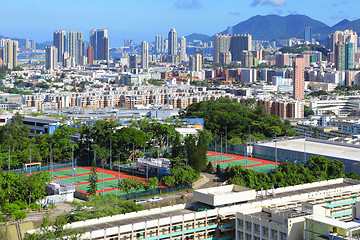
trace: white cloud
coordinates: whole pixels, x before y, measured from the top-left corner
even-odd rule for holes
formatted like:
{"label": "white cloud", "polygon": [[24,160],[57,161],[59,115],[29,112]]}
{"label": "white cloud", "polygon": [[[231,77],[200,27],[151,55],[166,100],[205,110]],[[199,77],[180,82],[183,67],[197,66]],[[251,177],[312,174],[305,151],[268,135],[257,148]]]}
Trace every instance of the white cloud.
{"label": "white cloud", "polygon": [[252,4],[252,6],[261,5],[269,4],[270,5],[274,5],[278,6],[283,5],[285,4],[286,0],[254,0]]}
{"label": "white cloud", "polygon": [[198,1],[200,0],[176,0],[175,4],[174,6],[179,9],[194,9],[201,8],[202,6],[200,2]]}

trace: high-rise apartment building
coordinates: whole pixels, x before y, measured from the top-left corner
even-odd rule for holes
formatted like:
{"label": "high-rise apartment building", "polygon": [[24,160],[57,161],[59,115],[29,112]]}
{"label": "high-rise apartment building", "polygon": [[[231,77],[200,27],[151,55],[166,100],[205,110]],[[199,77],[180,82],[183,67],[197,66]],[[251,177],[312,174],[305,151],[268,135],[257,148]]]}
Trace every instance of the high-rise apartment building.
{"label": "high-rise apartment building", "polygon": [[200,54],[195,54],[189,58],[189,70],[192,72],[197,72],[202,70],[202,55]]}
{"label": "high-rise apartment building", "polygon": [[92,47],[94,51],[94,59],[97,59],[97,47],[96,30],[92,29],[91,31],[90,29],[89,36],[90,40],[90,44]]}
{"label": "high-rise apartment building", "polygon": [[89,64],[93,64],[94,60],[94,48],[90,45],[92,44],[89,44],[87,50],[87,63]]}
{"label": "high-rise apartment building", "polygon": [[232,55],[232,61],[241,61],[241,55],[244,50],[249,51],[253,50],[252,49],[252,36],[248,34],[240,34],[242,35],[237,34],[235,35],[230,35],[230,42],[229,49]]}
{"label": "high-rise apartment building", "polygon": [[306,27],[304,31],[304,42],[307,42],[312,43],[312,30],[311,26],[307,27]]}
{"label": "high-rise apartment building", "polygon": [[186,61],[186,39],[185,37],[181,37],[180,42],[180,63],[184,61]]}
{"label": "high-rise apartment building", "polygon": [[221,52],[229,52],[230,38],[231,38],[230,35],[218,34],[217,33],[214,37],[214,49],[213,62],[215,63],[219,63],[219,57]]}
{"label": "high-rise apartment building", "polygon": [[146,41],[142,41],[141,46],[141,67],[142,69],[146,69],[148,68],[149,54],[149,45]]}
{"label": "high-rise apartment building", "polygon": [[253,66],[253,54],[249,51],[244,50],[243,52],[242,50],[241,56],[241,60],[240,58],[243,67],[245,67],[249,68]]}
{"label": "high-rise apartment building", "polygon": [[85,51],[84,36],[83,32],[79,31],[77,33],[76,53],[75,60],[77,64],[80,64],[81,60],[85,55]]}
{"label": "high-rise apartment building", "polygon": [[129,67],[133,69],[137,69],[138,67],[138,55],[134,54],[132,55],[130,55],[129,60]]}
{"label": "high-rise apartment building", "polygon": [[76,55],[77,39],[77,32],[73,31],[71,31],[67,33],[67,51],[69,55],[69,57],[76,59]]}
{"label": "high-rise apartment building", "polygon": [[36,41],[35,40],[31,40],[31,50],[34,51],[36,50]]}
{"label": "high-rise apartment building", "polygon": [[226,51],[224,52],[220,52],[219,57],[219,63],[221,63],[223,65],[227,65],[231,64],[231,60],[232,58],[231,53],[230,51]]}
{"label": "high-rise apartment building", "polygon": [[169,33],[168,36],[168,55],[173,56],[178,55],[178,35],[174,28],[172,28]]}
{"label": "high-rise apartment building", "polygon": [[345,70],[349,70],[354,69],[355,65],[355,44],[353,42],[349,42],[345,44]]}
{"label": "high-rise apartment building", "polygon": [[104,45],[104,40],[105,36],[107,39],[108,35],[108,30],[104,29],[99,29],[101,30],[97,30],[97,60],[105,60],[105,59],[104,52],[105,54]]}
{"label": "high-rise apartment building", "polygon": [[335,66],[337,71],[344,71],[346,69],[345,64],[345,45],[344,43],[339,41],[335,45],[335,52],[334,56],[335,60]]}
{"label": "high-rise apartment building", "polygon": [[104,37],[103,40],[103,60],[108,61],[109,61],[109,39],[108,37]]}
{"label": "high-rise apartment building", "polygon": [[344,31],[336,31],[336,32],[331,34],[330,37],[330,46],[329,46],[331,51],[335,51],[335,47],[336,43],[341,42],[343,43],[350,42],[354,43],[354,49],[357,49],[358,43],[357,45],[358,39],[358,37],[356,32],[352,30],[346,30]]}
{"label": "high-rise apartment building", "polygon": [[244,50],[249,51],[253,50],[252,49],[252,36],[248,34],[244,34],[238,35],[240,34],[230,35],[220,34],[216,34],[214,37],[214,49],[213,62],[215,63],[219,63],[220,61],[220,53],[223,52],[229,52],[230,50],[232,57],[232,61],[241,61],[241,55]]}
{"label": "high-rise apartment building", "polygon": [[5,43],[3,51],[3,64],[9,68],[10,69],[12,69],[17,66],[17,58],[18,42],[16,41],[10,40]]}
{"label": "high-rise apartment building", "polygon": [[58,50],[58,62],[63,62],[63,56],[66,49],[66,32],[64,31],[55,31],[53,35],[53,44]]}
{"label": "high-rise apartment building", "polygon": [[156,35],[155,38],[155,52],[159,54],[160,53],[164,53],[165,51],[165,47],[164,36]]}
{"label": "high-rise apartment building", "polygon": [[57,69],[58,61],[58,49],[54,46],[47,46],[45,50],[45,66],[47,70],[52,70]]}
{"label": "high-rise apartment building", "polygon": [[25,47],[29,49],[31,49],[31,43],[29,39],[26,39],[25,43]]}
{"label": "high-rise apartment building", "polygon": [[293,91],[294,99],[304,99],[304,93],[305,67],[305,59],[302,57],[298,57],[294,59],[293,68]]}
{"label": "high-rise apartment building", "polygon": [[133,41],[133,40],[129,38],[125,38],[124,41],[124,46],[126,47],[130,47],[132,45]]}
{"label": "high-rise apartment building", "polygon": [[97,30],[90,30],[90,44],[94,49],[94,59],[99,60],[106,60],[105,57],[107,51],[108,50],[104,49],[104,42],[106,45],[106,39],[103,38],[108,38],[108,30],[106,29],[99,29]]}

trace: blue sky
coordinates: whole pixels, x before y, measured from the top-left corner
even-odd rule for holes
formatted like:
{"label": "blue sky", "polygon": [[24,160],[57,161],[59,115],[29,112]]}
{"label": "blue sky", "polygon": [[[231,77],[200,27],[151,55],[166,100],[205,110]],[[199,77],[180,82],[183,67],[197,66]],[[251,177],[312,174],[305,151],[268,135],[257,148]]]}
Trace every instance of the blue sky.
{"label": "blue sky", "polygon": [[345,18],[354,20],[360,17],[357,13],[360,6],[359,0],[126,0],[30,0],[15,0],[7,1],[3,0],[1,6],[0,35],[23,38],[34,39],[39,42],[52,40],[52,33],[56,30],[82,30],[88,42],[88,31],[93,28],[105,28],[109,29],[110,46],[123,46],[123,38],[133,38],[135,43],[145,40],[150,42],[154,41],[154,35],[166,35],[173,26],[181,37],[195,32],[212,35],[249,18],[256,15],[266,15],[274,13],[283,16],[290,14],[303,14],[330,25],[333,25]]}

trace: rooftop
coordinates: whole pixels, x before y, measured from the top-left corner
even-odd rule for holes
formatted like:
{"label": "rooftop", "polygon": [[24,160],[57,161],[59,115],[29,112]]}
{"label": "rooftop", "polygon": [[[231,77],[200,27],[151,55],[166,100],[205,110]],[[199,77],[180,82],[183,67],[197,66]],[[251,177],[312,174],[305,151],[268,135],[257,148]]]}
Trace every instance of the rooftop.
{"label": "rooftop", "polygon": [[[360,148],[356,147],[349,146],[337,144],[332,143],[334,142],[328,141],[325,143],[318,141],[306,140],[306,142],[304,138],[300,139],[296,139],[280,141],[277,142],[277,148],[279,149],[290,150],[300,152],[304,152],[305,148],[307,153],[315,155],[319,155],[319,154],[333,158],[340,159],[348,159],[356,161],[360,161]],[[275,142],[267,142],[265,143],[260,143],[256,145],[271,147],[275,148]]]}

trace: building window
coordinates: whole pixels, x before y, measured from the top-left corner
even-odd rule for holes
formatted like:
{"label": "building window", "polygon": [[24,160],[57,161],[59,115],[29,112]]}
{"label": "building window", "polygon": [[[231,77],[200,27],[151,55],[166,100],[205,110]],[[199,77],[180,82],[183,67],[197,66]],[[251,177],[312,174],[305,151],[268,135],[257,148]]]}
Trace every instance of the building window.
{"label": "building window", "polygon": [[267,236],[269,233],[269,228],[263,226],[262,229],[263,227],[263,234]]}
{"label": "building window", "polygon": [[239,227],[243,227],[244,223],[245,222],[241,219],[239,219],[238,222]]}
{"label": "building window", "polygon": [[251,222],[246,221],[245,225],[246,223],[246,228],[247,230],[251,230],[252,224]]}
{"label": "building window", "polygon": [[273,229],[271,229],[271,238],[273,239],[277,239],[278,235],[278,231]]}
{"label": "building window", "polygon": [[256,224],[254,224],[254,231],[258,233],[260,232],[260,225]]}
{"label": "building window", "polygon": [[287,238],[287,234],[282,232],[280,232],[280,240],[286,240]]}

